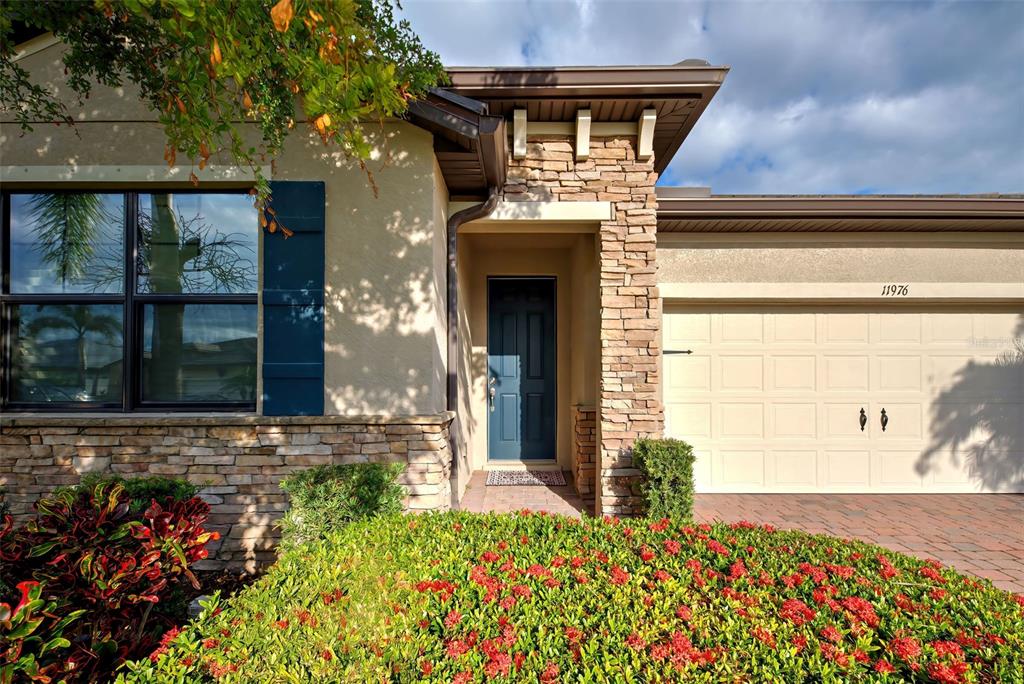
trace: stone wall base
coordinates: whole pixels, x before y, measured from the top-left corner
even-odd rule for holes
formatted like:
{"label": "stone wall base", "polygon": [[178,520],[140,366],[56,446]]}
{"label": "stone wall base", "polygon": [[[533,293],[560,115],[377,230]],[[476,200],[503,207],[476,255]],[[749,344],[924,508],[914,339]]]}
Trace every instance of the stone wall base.
{"label": "stone wall base", "polygon": [[574,450],[573,475],[577,494],[586,501],[593,501],[595,496],[596,454],[597,437],[596,432],[596,411],[595,407],[578,406],[574,408]]}
{"label": "stone wall base", "polygon": [[404,504],[409,511],[446,510],[450,505],[451,452],[448,431],[453,415],[446,413],[432,416],[394,417],[333,417],[185,416],[10,415],[0,418],[0,484],[15,519],[28,517],[33,503],[54,488],[77,483],[85,473],[108,473],[127,477],[153,475],[180,477],[202,486],[200,494],[211,506],[209,527],[219,532],[222,540],[211,544],[209,559],[203,562],[206,569],[243,566],[250,570],[274,559],[279,533],[275,524],[287,508],[287,497],[277,486],[288,474],[314,465],[371,462],[396,462],[409,464],[399,481],[409,493]]}

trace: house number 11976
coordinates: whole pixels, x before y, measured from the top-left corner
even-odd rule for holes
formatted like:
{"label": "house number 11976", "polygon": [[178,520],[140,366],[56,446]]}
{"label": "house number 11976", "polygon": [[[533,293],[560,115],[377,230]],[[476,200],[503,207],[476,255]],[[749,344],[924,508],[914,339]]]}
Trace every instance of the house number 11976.
{"label": "house number 11976", "polygon": [[886,284],[882,286],[881,296],[909,296],[909,284]]}

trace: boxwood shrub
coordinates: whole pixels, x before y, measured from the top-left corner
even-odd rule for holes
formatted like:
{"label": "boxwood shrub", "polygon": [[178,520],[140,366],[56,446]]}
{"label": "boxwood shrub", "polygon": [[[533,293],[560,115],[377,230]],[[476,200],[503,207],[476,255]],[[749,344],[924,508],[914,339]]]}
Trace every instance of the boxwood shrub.
{"label": "boxwood shrub", "polygon": [[316,466],[290,475],[279,485],[289,495],[290,509],[280,522],[284,543],[290,544],[322,537],[331,531],[352,522],[376,516],[401,512],[405,490],[395,482],[405,464],[363,463],[359,464]]}
{"label": "boxwood shrub", "polygon": [[645,480],[641,487],[646,502],[648,515],[655,517],[668,517],[676,519],[689,519],[692,515],[694,496],[694,481],[693,470],[694,456],[692,448],[688,443],[674,439],[640,439],[634,444],[633,451],[634,466],[643,473]]}
{"label": "boxwood shrub", "polygon": [[1024,598],[994,588],[988,581],[962,576],[938,563],[896,554],[867,544],[749,524],[694,525],[668,520],[577,519],[524,512],[504,515],[457,513],[386,517],[350,524],[315,541],[288,549],[265,577],[228,601],[209,605],[206,613],[146,659],[133,662],[120,674],[119,682],[457,682],[779,682],[870,682],[936,681],[1019,682],[1024,678]]}

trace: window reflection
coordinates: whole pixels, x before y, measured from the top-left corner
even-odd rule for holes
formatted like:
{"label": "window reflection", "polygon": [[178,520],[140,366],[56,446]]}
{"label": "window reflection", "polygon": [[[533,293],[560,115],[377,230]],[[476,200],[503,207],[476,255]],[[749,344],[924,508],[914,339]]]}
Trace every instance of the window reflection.
{"label": "window reflection", "polygon": [[124,275],[124,196],[120,194],[57,192],[59,193],[10,194],[11,259],[11,292],[17,294],[43,293],[123,293]]}
{"label": "window reflection", "polygon": [[122,307],[118,305],[23,305],[14,307],[12,346],[12,398],[16,401],[32,403],[94,402],[104,403],[121,401],[122,356],[123,352],[122,329]]}
{"label": "window reflection", "polygon": [[239,193],[198,194],[182,193],[155,193],[139,195],[138,250],[138,292],[143,293],[255,293],[257,285],[257,267],[258,216],[250,197]]}
{"label": "window reflection", "polygon": [[157,304],[144,306],[142,371],[143,377],[142,400],[152,402],[229,402],[254,401],[256,389],[257,310],[255,306],[224,304]]}

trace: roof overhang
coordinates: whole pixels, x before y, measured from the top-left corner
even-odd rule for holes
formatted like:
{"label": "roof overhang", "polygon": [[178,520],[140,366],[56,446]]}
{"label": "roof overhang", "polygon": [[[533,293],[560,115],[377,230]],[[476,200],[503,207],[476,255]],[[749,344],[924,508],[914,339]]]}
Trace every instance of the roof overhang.
{"label": "roof overhang", "polygon": [[505,180],[507,161],[507,138],[504,118],[490,115],[486,104],[448,91],[433,88],[425,98],[410,102],[408,113],[409,120],[434,134],[435,153],[450,194],[471,197],[486,194],[488,188],[502,186]]}
{"label": "roof overhang", "polygon": [[449,69],[449,91],[486,103],[490,113],[511,120],[514,110],[524,109],[530,122],[575,122],[577,110],[590,109],[592,122],[638,122],[645,109],[655,108],[657,116],[653,144],[656,171],[663,171],[721,85],[729,67],[712,66],[701,60],[688,60],[675,65],[660,66],[502,67],[498,68],[458,67]]}
{"label": "roof overhang", "polygon": [[1024,195],[969,196],[681,196],[672,188],[658,188],[658,231],[662,233],[818,232],[861,232],[886,231],[901,232],[968,231],[1024,231]]}

